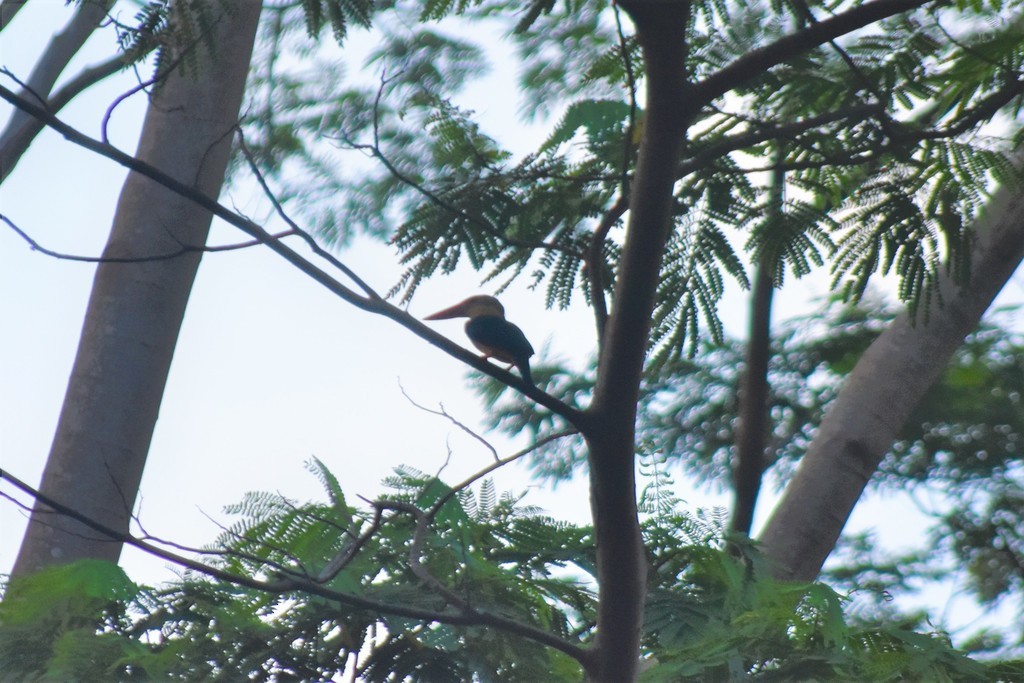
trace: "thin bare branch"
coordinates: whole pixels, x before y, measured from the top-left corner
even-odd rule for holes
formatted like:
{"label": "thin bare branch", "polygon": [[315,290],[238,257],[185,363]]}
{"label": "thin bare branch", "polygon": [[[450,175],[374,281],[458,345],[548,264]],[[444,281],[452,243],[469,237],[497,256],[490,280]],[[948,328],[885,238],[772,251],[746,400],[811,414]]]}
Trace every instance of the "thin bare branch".
{"label": "thin bare branch", "polygon": [[399,387],[402,394],[413,406],[425,412],[445,418],[464,432],[482,444],[492,455],[495,461],[499,461],[500,459],[496,449],[481,435],[472,430],[464,424],[452,416],[444,409],[443,405],[439,404],[441,410],[434,410],[426,407],[420,404],[410,397],[402,385],[399,381]]}
{"label": "thin bare branch", "polygon": [[445,353],[517,390],[577,426],[584,419],[582,412],[526,382],[516,375],[500,368],[438,333],[405,311],[384,300],[361,295],[339,281],[252,221],[238,214],[192,187],[181,182],[158,169],[110,145],[89,137],[23,97],[0,84],[0,98],[40,119],[72,143],[94,152],[155,181],[171,191],[194,202],[266,246],[300,271],[348,303],[362,310],[387,317]]}
{"label": "thin bare branch", "polygon": [[[316,595],[361,609],[426,621],[462,625],[480,625],[498,628],[556,649],[582,662],[588,659],[588,651],[549,632],[500,616],[462,608],[457,612],[430,610],[386,603],[327,588],[308,577],[294,573],[293,569],[282,572],[281,578],[268,581],[232,573],[176,553],[134,536],[111,528],[43,494],[7,471],[0,469],[0,479],[9,483],[55,513],[69,517],[110,539],[132,546],[150,554],[201,574],[235,585],[274,594],[298,591]],[[396,509],[393,504],[387,503],[388,508]]]}
{"label": "thin bare branch", "polygon": [[451,487],[451,490],[436,502],[426,514],[432,519],[447,502],[460,491],[467,488],[492,472],[525,456],[543,446],[553,441],[579,433],[576,429],[562,431],[548,435],[525,448],[505,458],[496,459],[495,463],[475,473],[463,481]]}
{"label": "thin bare branch", "polygon": [[382,297],[353,271],[319,245],[310,233],[301,228],[287,213],[278,199],[269,186],[244,138],[244,134],[240,126],[236,128],[239,146],[252,172],[263,190],[265,195],[271,202],[280,218],[290,226],[292,233],[300,236],[317,255],[326,260],[343,273],[359,287],[368,298],[384,301]]}
{"label": "thin bare branch", "polygon": [[[84,69],[53,94],[45,104],[47,110],[55,114],[79,94],[93,85],[112,75],[125,66],[128,62],[124,54],[119,54],[107,60]],[[34,139],[45,126],[39,119],[27,116],[18,128],[8,127],[0,137],[0,184],[11,173]],[[1,69],[0,73],[11,75],[7,69]]]}
{"label": "thin bare branch", "polygon": [[[161,254],[136,257],[110,257],[77,255],[60,252],[44,247],[6,216],[0,213],[0,222],[4,223],[28,244],[32,250],[57,259],[79,262],[94,263],[133,263],[157,261],[173,259],[193,252],[211,253],[242,250],[265,244],[262,240],[252,240],[240,243],[215,246],[182,245],[179,249]],[[268,235],[270,239],[277,240],[290,236],[295,233],[291,230]]]}

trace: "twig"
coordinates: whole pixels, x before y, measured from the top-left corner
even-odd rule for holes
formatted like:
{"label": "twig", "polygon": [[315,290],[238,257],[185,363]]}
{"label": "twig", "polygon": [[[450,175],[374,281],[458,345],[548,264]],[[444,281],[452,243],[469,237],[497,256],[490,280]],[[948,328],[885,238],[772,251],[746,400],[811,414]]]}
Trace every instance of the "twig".
{"label": "twig", "polygon": [[[0,136],[0,183],[12,172],[32,141],[45,126],[38,118],[28,117],[20,123],[13,118]],[[116,72],[127,63],[124,55],[118,54],[104,62],[86,68],[73,78],[68,81],[45,102],[45,108],[52,113],[56,113],[79,94],[88,88]],[[9,70],[3,69],[0,73],[11,75]]]}
{"label": "twig", "polygon": [[588,661],[589,651],[542,629],[498,615],[463,609],[457,612],[430,610],[386,603],[352,594],[329,589],[307,577],[284,571],[281,578],[271,581],[262,580],[232,573],[167,550],[127,533],[116,530],[47,496],[5,470],[0,469],[0,480],[6,480],[17,489],[29,495],[56,513],[73,519],[108,538],[137,548],[147,553],[207,576],[235,585],[277,595],[292,591],[306,592],[361,609],[419,620],[457,625],[490,626],[527,638],[560,651],[581,662]]}
{"label": "twig", "polygon": [[236,126],[240,149],[242,152],[265,195],[271,202],[279,216],[290,226],[292,234],[298,235],[317,255],[326,260],[352,280],[369,298],[383,301],[382,297],[353,271],[331,254],[322,248],[308,232],[299,227],[297,223],[286,213],[280,202],[269,186],[244,138],[244,134],[240,126]]}
{"label": "twig", "polygon": [[408,395],[400,380],[399,387],[402,394],[413,406],[425,412],[446,418],[446,419],[479,442],[490,451],[495,461],[499,461],[499,456],[497,450],[483,437],[452,416],[440,404],[440,410],[433,410],[418,403]]}
{"label": "twig", "polygon": [[373,504],[375,508],[382,510],[388,509],[403,512],[413,517],[416,522],[408,557],[410,568],[416,577],[434,591],[465,614],[479,614],[475,608],[465,599],[446,586],[429,571],[422,563],[421,559],[425,552],[423,546],[425,538],[432,520],[429,516],[413,504],[394,500],[377,500]]}
{"label": "twig", "polygon": [[[197,548],[172,541],[150,534],[143,526],[139,517],[133,514],[132,519],[139,528],[141,535],[137,537],[141,540],[154,542],[160,545],[195,554],[212,557],[233,558],[248,561],[254,564],[270,567],[281,573],[294,573],[297,567],[284,565],[266,558],[235,550],[218,550],[206,548]],[[237,539],[252,543],[252,539],[243,536],[232,532],[204,512],[199,511],[225,533],[229,533]],[[268,547],[290,557],[301,570],[302,565],[296,558],[288,553],[263,543]],[[303,568],[302,573],[306,573]]]}
{"label": "twig", "polygon": [[[157,261],[173,259],[194,252],[223,252],[240,250],[266,244],[261,240],[257,239],[241,243],[216,246],[206,246],[182,245],[179,249],[161,254],[133,257],[88,256],[69,254],[52,250],[44,247],[7,217],[0,213],[0,221],[7,225],[30,246],[32,250],[48,256],[62,260],[91,263],[136,263]],[[269,235],[270,239],[277,240],[293,235],[293,231],[289,230]]]}
{"label": "twig", "polygon": [[176,194],[192,201],[262,243],[300,271],[345,301],[362,310],[387,317],[449,355],[519,391],[577,426],[585,419],[584,413],[524,381],[519,377],[490,363],[435,331],[403,310],[384,300],[363,296],[340,282],[252,221],[245,218],[194,188],[181,182],[158,169],[110,145],[89,137],[0,84],[0,98],[38,118],[72,143],[94,152],[159,183]]}
{"label": "twig", "polygon": [[356,538],[325,565],[321,572],[311,579],[317,583],[323,584],[333,580],[355,557],[358,553],[378,531],[382,523],[382,510],[375,508],[372,520],[366,530]]}
{"label": "twig", "polygon": [[527,447],[503,459],[496,459],[496,462],[477,472],[465,480],[451,487],[451,490],[436,502],[427,513],[428,518],[433,519],[443,506],[456,494],[497,469],[515,461],[551,442],[578,433],[575,429],[550,434]]}
{"label": "twig", "polygon": [[150,78],[139,83],[124,93],[115,98],[107,108],[101,121],[101,140],[105,143],[109,143],[108,132],[108,124],[116,108],[125,100],[143,90],[168,77],[179,66],[186,56],[198,45],[200,41],[212,34],[217,23],[225,18],[227,11],[223,12],[213,21],[188,44],[182,47],[172,60],[162,71],[158,71]]}
{"label": "twig", "polygon": [[456,206],[439,195],[403,173],[387,156],[381,148],[379,133],[379,106],[385,87],[390,81],[383,74],[374,104],[373,133],[373,144],[357,143],[345,136],[340,137],[350,148],[365,151],[375,158],[398,180],[420,194],[432,203],[455,216],[460,217],[482,228],[497,239],[509,246],[526,249],[542,248],[551,251],[582,257],[577,251],[561,244],[542,240],[537,242],[512,238],[490,222],[479,216],[468,212]]}
{"label": "twig", "polygon": [[627,192],[622,192],[613,206],[605,212],[600,222],[593,232],[585,257],[591,302],[594,310],[599,349],[603,344],[606,324],[608,319],[608,310],[605,295],[604,269],[605,265],[604,254],[604,247],[607,236],[611,229],[622,217],[629,208],[629,196]]}

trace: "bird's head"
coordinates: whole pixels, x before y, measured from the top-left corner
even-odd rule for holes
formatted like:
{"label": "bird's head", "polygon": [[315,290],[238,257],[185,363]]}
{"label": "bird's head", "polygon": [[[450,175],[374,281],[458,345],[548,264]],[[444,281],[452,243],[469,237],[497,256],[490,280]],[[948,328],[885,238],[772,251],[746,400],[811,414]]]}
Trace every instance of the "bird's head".
{"label": "bird's head", "polygon": [[473,318],[481,316],[492,316],[504,318],[504,309],[502,305],[496,298],[486,295],[474,295],[455,305],[425,317],[424,320],[436,320],[462,317]]}

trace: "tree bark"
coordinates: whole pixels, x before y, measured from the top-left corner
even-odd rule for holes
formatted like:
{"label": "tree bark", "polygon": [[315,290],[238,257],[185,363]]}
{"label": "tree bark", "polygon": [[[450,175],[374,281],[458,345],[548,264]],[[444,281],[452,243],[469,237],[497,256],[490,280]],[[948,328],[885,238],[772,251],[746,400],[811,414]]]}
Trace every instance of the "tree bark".
{"label": "tree bark", "polygon": [[976,325],[1024,257],[1024,192],[1002,187],[975,225],[976,241],[972,250],[971,283],[959,290],[947,275],[939,279],[944,305],[931,307],[927,320],[914,321],[905,313],[895,319],[867,350],[845,382],[761,537],[761,545],[779,579],[812,580],[817,576],[866,485],[918,402],[942,373],[953,354]]}
{"label": "tree bark", "polygon": [[[71,507],[113,529],[127,531],[185,307],[201,257],[195,251],[170,260],[144,261],[147,256],[169,252],[183,245],[204,245],[213,214],[141,174],[130,172],[123,187],[104,257],[143,259],[128,263],[101,263],[97,269],[74,365],[40,490],[48,497]],[[152,97],[136,156],[209,196],[217,197],[222,185],[255,38],[261,3],[236,0],[226,4],[211,30],[216,51],[195,78],[173,71]],[[46,566],[90,557],[118,561],[122,544],[91,532],[88,528],[36,504],[11,577],[26,576]]]}
{"label": "tree bark", "polygon": [[[57,79],[106,16],[114,0],[82,2],[65,28],[53,37],[35,65],[27,81],[23,95],[40,99],[39,104],[45,104]],[[37,125],[32,116],[16,108],[0,136],[0,184],[10,174],[27,145],[22,147],[10,144],[12,139],[24,137],[27,129]],[[5,22],[9,21],[21,6],[12,5],[10,18],[5,17]]]}
{"label": "tree bark", "polygon": [[591,505],[596,539],[599,600],[596,637],[588,673],[589,680],[602,683],[625,683],[637,679],[640,641],[646,585],[646,565],[637,510],[635,476],[635,427],[639,391],[664,249],[673,227],[674,189],[686,128],[694,113],[686,97],[685,31],[688,20],[688,3],[622,3],[635,25],[643,53],[647,83],[644,126],[630,200],[630,213],[611,310],[599,358],[598,377],[584,430],[589,450]]}
{"label": "tree bark", "polygon": [[[744,370],[740,381],[737,436],[733,470],[734,488],[734,504],[730,524],[731,530],[749,537],[751,531],[765,467],[765,451],[770,427],[769,384],[769,365],[771,358],[771,315],[775,284],[768,258],[760,254],[754,278]],[[771,230],[782,215],[785,192],[785,172],[776,168],[772,176],[768,210],[767,229]],[[780,166],[785,156],[781,144],[775,154],[775,163]]]}
{"label": "tree bark", "polygon": [[6,28],[14,18],[19,11],[24,7],[28,0],[0,0],[0,31]]}
{"label": "tree bark", "polygon": [[750,536],[765,465],[765,450],[769,425],[769,384],[768,369],[771,356],[771,314],[774,291],[774,283],[766,265],[762,263],[757,266],[754,280],[745,363],[739,394],[738,424],[734,471],[734,503],[730,524],[731,531]]}

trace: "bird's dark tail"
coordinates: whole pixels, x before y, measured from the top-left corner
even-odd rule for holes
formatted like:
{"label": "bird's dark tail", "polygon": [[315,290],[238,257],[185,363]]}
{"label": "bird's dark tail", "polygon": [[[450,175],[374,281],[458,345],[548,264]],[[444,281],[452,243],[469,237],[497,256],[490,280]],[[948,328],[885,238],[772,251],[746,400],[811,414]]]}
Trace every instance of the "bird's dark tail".
{"label": "bird's dark tail", "polygon": [[523,360],[516,364],[523,380],[531,386],[536,386],[532,378],[529,362],[528,360]]}

